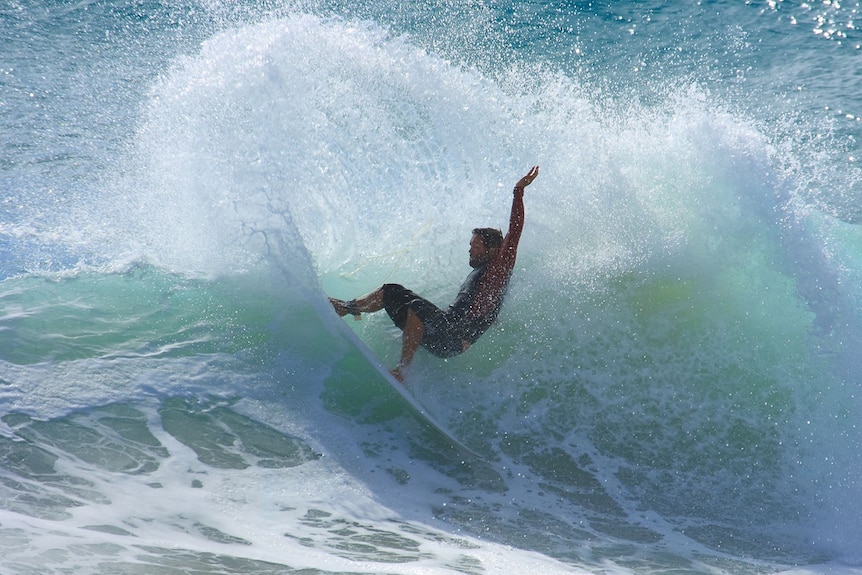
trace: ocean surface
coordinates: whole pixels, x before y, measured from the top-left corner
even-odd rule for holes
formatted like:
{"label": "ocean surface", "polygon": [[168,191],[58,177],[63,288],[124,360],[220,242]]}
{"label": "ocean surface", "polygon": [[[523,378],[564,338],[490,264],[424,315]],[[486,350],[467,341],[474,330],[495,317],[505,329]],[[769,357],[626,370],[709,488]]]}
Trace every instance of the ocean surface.
{"label": "ocean surface", "polygon": [[[862,561],[862,43],[860,2],[766,0],[642,1],[428,0],[2,0],[0,18],[0,573],[20,575],[389,574],[861,574]],[[526,224],[507,300],[497,324],[463,356],[443,361],[419,351],[406,385],[430,414],[480,457],[469,456],[413,414],[357,348],[350,329],[389,367],[399,358],[400,334],[382,313],[356,321],[336,317],[325,297],[355,298],[386,282],[399,282],[446,306],[469,271],[467,253],[472,227],[507,227],[512,185],[536,163],[542,172],[526,193]]]}

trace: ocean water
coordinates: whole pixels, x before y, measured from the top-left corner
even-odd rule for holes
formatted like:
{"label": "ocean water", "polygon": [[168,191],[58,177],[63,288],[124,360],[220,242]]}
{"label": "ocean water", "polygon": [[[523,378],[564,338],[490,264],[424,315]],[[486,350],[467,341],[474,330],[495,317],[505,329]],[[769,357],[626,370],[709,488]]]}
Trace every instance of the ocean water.
{"label": "ocean water", "polygon": [[[862,573],[862,148],[862,9],[857,1],[720,0],[695,2],[284,0],[3,0],[0,17],[0,572],[12,574],[169,574]],[[482,458],[467,457],[412,413],[352,344],[351,329],[389,366],[398,359],[400,333],[378,314],[357,322],[336,318],[325,297],[356,297],[387,281],[401,282],[445,306],[466,274],[470,229],[507,224],[511,185],[535,163],[542,173],[526,193],[526,221],[517,267],[500,320],[467,354],[443,362],[420,351],[406,384],[430,413]]]}

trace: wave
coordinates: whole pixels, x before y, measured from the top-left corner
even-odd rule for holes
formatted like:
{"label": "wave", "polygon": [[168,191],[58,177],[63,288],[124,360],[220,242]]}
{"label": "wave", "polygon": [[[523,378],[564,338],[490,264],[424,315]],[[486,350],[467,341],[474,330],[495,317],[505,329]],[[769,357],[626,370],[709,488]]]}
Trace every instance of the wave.
{"label": "wave", "polygon": [[[199,53],[178,59],[154,84],[128,156],[111,186],[117,193],[94,201],[80,221],[91,248],[113,263],[143,260],[144,265],[4,279],[2,365],[5,434],[10,437],[42,418],[57,427],[84,412],[85,427],[101,426],[103,405],[123,405],[167,447],[186,436],[164,421],[164,413],[191,412],[191,428],[243,427],[231,409],[276,431],[302,454],[327,453],[386,502],[416,498],[438,520],[490,540],[593,565],[618,555],[618,544],[638,547],[643,569],[675,562],[661,556],[666,543],[692,560],[719,566],[724,555],[795,564],[851,557],[858,532],[858,359],[858,289],[851,287],[854,229],[809,206],[783,140],[741,113],[730,111],[697,84],[671,88],[653,104],[617,99],[563,74],[515,63],[493,79],[479,70],[450,63],[369,22],[293,15],[223,31],[203,43]],[[542,175],[528,191],[526,224],[515,276],[499,323],[465,355],[445,362],[420,354],[410,384],[415,396],[462,440],[487,458],[491,471],[448,459],[404,418],[396,400],[368,382],[368,368],[339,331],[324,296],[354,297],[386,281],[399,281],[445,305],[467,272],[467,246],[473,226],[505,225],[511,185],[532,164],[542,165]],[[385,318],[373,317],[353,326],[385,364],[397,356],[399,335]],[[375,473],[410,489],[400,500],[373,486]],[[295,519],[306,527],[323,516]],[[337,478],[320,482],[337,493]],[[171,459],[158,451],[160,467]]]}

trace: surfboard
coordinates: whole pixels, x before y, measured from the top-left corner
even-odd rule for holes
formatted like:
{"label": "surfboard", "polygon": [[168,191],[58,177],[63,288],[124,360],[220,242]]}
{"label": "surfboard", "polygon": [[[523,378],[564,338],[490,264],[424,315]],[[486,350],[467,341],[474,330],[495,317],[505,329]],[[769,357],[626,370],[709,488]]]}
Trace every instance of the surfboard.
{"label": "surfboard", "polygon": [[351,343],[389,386],[403,399],[412,414],[423,423],[439,434],[458,451],[461,456],[472,459],[485,460],[482,456],[464,444],[441,423],[432,416],[419,402],[404,384],[395,379],[388,370],[365,344],[354,331],[343,322],[339,322],[345,335]]}

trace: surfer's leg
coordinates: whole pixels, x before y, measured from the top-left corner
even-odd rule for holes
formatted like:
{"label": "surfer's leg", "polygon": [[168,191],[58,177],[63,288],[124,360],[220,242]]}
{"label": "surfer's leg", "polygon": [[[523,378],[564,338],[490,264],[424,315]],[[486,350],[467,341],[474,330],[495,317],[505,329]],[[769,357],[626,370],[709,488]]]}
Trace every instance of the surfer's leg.
{"label": "surfer's leg", "polygon": [[380,310],[384,308],[383,297],[383,289],[381,288],[357,299],[348,301],[339,300],[334,298],[329,298],[330,303],[332,304],[337,314],[342,317],[349,314],[358,317],[362,313],[372,313]]}
{"label": "surfer's leg", "polygon": [[360,298],[348,301],[329,298],[330,302],[339,316],[351,315],[358,316],[362,313],[374,313],[385,308],[399,328],[403,328],[404,318],[406,311],[406,306],[415,300],[422,300],[418,295],[398,284],[385,284],[376,290]]}
{"label": "surfer's leg", "polygon": [[425,327],[422,321],[419,317],[412,309],[408,309],[403,329],[401,359],[397,367],[391,371],[392,375],[399,381],[403,382],[403,375],[402,370],[406,369],[411,363],[417,349],[422,341],[425,331]]}

